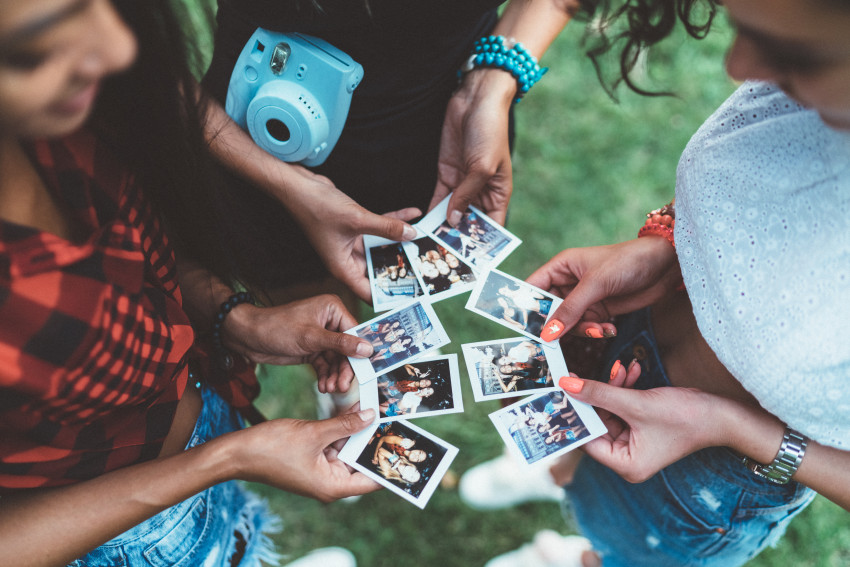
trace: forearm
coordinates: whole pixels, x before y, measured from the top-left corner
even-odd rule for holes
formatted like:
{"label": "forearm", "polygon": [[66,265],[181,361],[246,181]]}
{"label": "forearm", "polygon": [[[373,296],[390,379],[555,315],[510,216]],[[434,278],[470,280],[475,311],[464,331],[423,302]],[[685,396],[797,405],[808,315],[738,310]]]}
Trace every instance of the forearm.
{"label": "forearm", "polygon": [[[579,7],[579,2],[567,0],[511,0],[506,7],[492,32],[493,35],[501,35],[521,43],[538,61],[577,11]],[[499,98],[506,109],[511,105],[516,95],[517,83],[510,73],[500,69],[478,68],[466,75],[459,91],[460,96],[474,97],[483,93]]]}
{"label": "forearm", "polygon": [[[762,464],[770,464],[774,459],[783,439],[785,424],[767,412],[757,407],[738,402],[724,403],[723,420],[726,439],[724,444]],[[850,468],[850,452],[827,447],[810,440],[803,460],[793,479],[809,487],[850,512],[850,477],[847,473]]]}
{"label": "forearm", "polygon": [[0,565],[64,565],[163,510],[215,484],[229,479],[234,474],[228,456],[228,443],[218,439],[173,456],[125,468],[70,486],[5,496],[0,501]]}

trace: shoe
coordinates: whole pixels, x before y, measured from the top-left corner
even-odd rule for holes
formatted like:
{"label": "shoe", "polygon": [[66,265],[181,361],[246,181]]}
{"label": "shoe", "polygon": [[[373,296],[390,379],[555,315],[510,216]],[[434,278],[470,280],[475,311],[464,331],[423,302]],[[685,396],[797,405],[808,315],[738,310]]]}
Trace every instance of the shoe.
{"label": "shoe", "polygon": [[547,467],[529,465],[508,454],[504,455],[471,468],[462,475],[459,484],[459,493],[461,500],[471,507],[480,510],[492,510],[510,507],[529,501],[547,501],[560,502],[563,497],[563,489],[555,484]]}
{"label": "shoe", "polygon": [[495,557],[486,563],[484,567],[583,567],[582,556],[584,552],[591,550],[591,543],[585,538],[577,535],[563,536],[551,530],[544,530],[537,533],[532,542],[525,544],[517,549]]}
{"label": "shoe", "polygon": [[309,554],[283,566],[284,567],[356,567],[356,560],[353,554],[346,549],[339,547],[328,547],[316,549]]}

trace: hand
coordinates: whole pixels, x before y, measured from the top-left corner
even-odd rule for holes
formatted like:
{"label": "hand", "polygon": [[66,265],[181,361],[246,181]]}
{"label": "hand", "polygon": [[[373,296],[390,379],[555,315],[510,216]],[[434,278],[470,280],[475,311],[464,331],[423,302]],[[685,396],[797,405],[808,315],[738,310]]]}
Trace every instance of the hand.
{"label": "hand", "polygon": [[647,237],[607,246],[568,249],[558,254],[531,275],[526,281],[537,287],[564,298],[563,302],[551,316],[541,335],[542,340],[549,341],[558,338],[569,328],[575,333],[599,338],[616,334],[616,329],[609,321],[613,315],[630,312],[652,304],[676,286],[681,278],[674,248],[663,238]]}
{"label": "hand", "polygon": [[503,71],[478,70],[467,75],[463,88],[453,95],[449,102],[442,130],[438,162],[438,180],[429,209],[433,208],[452,192],[447,211],[447,219],[452,226],[456,226],[469,204],[475,204],[498,223],[504,224],[512,191],[512,174],[508,135],[508,112],[510,105],[510,97],[492,95],[495,91],[487,88],[491,80],[504,81],[511,93],[515,92],[516,84],[512,77]]}
{"label": "hand", "polygon": [[234,464],[240,468],[235,477],[252,482],[261,482],[297,494],[310,497],[327,503],[344,497],[366,493],[380,489],[379,485],[361,473],[352,471],[347,465],[338,459],[337,442],[363,429],[375,419],[375,413],[372,409],[360,412],[344,414],[328,420],[310,421],[287,419],[278,419],[262,423],[231,434],[235,453],[233,459]]}
{"label": "hand", "polygon": [[608,433],[586,444],[583,448],[588,455],[616,472],[626,480],[635,483],[645,481],[660,470],[697,450],[710,446],[723,445],[722,424],[717,418],[715,410],[722,404],[734,404],[729,400],[694,389],[667,387],[644,390],[633,390],[617,386],[630,386],[636,378],[632,369],[628,370],[630,377],[625,379],[626,371],[621,366],[617,377],[612,377],[612,385],[573,377],[561,379],[560,384],[573,398],[595,406],[603,422],[608,429]]}
{"label": "hand", "polygon": [[328,178],[313,173],[300,166],[292,166],[292,170],[300,175],[300,180],[289,178],[289,183],[299,185],[299,192],[291,198],[299,200],[297,205],[290,204],[288,208],[298,221],[313,246],[332,275],[347,285],[364,301],[371,302],[371,290],[368,277],[362,235],[369,234],[397,241],[411,240],[417,236],[416,229],[406,223],[422,214],[418,208],[408,208],[380,215],[368,211],[336,188]]}
{"label": "hand", "polygon": [[234,308],[225,320],[223,339],[227,347],[241,354],[254,363],[265,363],[281,365],[311,363],[316,372],[320,392],[347,391],[354,375],[346,356],[365,358],[372,353],[373,348],[367,340],[341,332],[355,326],[357,322],[337,296],[326,294],[282,305],[262,308],[247,304],[241,304]]}

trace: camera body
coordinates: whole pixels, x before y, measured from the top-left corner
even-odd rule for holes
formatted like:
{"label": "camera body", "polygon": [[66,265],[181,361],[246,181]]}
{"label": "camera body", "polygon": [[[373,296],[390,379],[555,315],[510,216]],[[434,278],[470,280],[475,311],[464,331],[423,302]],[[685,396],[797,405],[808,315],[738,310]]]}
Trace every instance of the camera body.
{"label": "camera body", "polygon": [[363,78],[363,68],[345,53],[321,39],[297,33],[278,33],[258,28],[242,50],[230,78],[225,107],[227,114],[244,129],[248,131],[257,145],[283,161],[303,163],[308,166],[320,165],[325,161],[339,139],[348,113],[353,92]]}

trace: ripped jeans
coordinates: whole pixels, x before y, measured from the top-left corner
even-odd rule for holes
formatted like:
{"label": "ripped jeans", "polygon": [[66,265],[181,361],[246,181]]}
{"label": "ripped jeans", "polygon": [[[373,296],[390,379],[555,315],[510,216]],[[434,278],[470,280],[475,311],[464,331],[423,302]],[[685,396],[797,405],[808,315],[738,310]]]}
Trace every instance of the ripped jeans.
{"label": "ripped jeans", "polygon": [[[732,567],[743,564],[780,538],[793,517],[805,508],[816,495],[813,491],[793,481],[785,485],[774,484],[751,473],[734,453],[724,447],[712,447],[694,453],[667,467],[643,483],[630,484],[611,470],[588,457],[582,458],[571,483],[565,486],[566,496],[563,506],[565,516],[572,516],[582,534],[590,540],[602,559],[604,567]],[[605,381],[615,360],[619,359],[625,367],[636,357],[643,370],[635,388],[646,389],[670,385],[659,356],[648,309],[627,315],[618,321],[618,334],[606,351],[597,379]]]}
{"label": "ripped jeans", "polygon": [[[69,567],[117,566],[174,567],[229,567],[237,565],[244,567],[261,567],[261,560],[273,565],[278,563],[279,557],[266,533],[279,531],[280,520],[269,512],[264,502],[235,480],[215,485],[152,517],[71,563]],[[202,386],[203,406],[187,448],[193,447],[225,433],[240,429],[244,426],[237,413],[209,387]]]}

